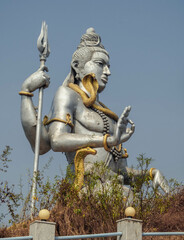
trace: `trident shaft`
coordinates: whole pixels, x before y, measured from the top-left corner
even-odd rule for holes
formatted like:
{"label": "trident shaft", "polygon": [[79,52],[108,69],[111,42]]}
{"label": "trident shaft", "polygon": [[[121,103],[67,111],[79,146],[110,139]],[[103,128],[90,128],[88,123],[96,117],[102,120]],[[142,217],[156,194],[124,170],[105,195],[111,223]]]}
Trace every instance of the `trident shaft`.
{"label": "trident shaft", "polygon": [[[40,139],[41,132],[42,112],[43,92],[43,88],[42,86],[39,90],[39,97],[38,108],[37,119],[36,132],[35,147],[34,166],[33,178],[32,191],[31,210],[31,218],[32,220],[35,212],[35,204],[37,197],[36,191],[37,187],[38,167],[39,163],[39,159]],[[42,24],[41,31],[37,41],[37,47],[40,53],[40,68],[44,66],[47,58],[49,56],[50,52],[48,41],[48,25],[47,27],[45,20]]]}

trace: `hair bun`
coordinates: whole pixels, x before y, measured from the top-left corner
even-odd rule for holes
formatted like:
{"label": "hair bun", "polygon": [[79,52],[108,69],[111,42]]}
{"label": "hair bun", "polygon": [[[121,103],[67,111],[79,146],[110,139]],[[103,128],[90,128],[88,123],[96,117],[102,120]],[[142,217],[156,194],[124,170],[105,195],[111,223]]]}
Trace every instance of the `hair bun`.
{"label": "hair bun", "polygon": [[82,35],[80,43],[78,47],[78,48],[87,47],[99,47],[104,49],[104,47],[101,43],[101,37],[96,33],[94,28],[91,27],[87,29],[85,34]]}
{"label": "hair bun", "polygon": [[95,29],[91,27],[86,30],[86,34],[95,33]]}

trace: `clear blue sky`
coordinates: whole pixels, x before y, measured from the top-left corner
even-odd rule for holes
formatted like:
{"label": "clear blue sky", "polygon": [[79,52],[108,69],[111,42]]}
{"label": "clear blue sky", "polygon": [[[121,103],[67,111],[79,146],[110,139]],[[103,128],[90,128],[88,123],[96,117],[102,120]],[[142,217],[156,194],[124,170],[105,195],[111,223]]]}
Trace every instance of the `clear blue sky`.
{"label": "clear blue sky", "polygon": [[[0,108],[1,114],[0,123],[0,151],[4,149],[5,145],[10,145],[13,149],[11,156],[12,162],[7,177],[8,181],[17,184],[21,175],[26,182],[26,172],[29,167],[33,171],[33,153],[25,136],[20,121],[20,98],[19,93],[23,80],[39,68],[39,55],[36,44],[40,31],[42,19],[47,22],[49,29],[49,40],[51,53],[46,64],[48,66],[51,79],[50,87],[44,93],[44,104],[43,115],[48,113],[54,94],[70,70],[70,63],[72,54],[79,43],[81,35],[85,32],[88,27],[93,27],[101,36],[103,44],[110,54],[111,76],[107,86],[101,97],[101,101],[119,115],[127,104],[132,106],[131,119],[136,123],[136,132],[125,145],[129,154],[129,166],[136,165],[136,158],[140,153],[144,153],[155,160],[152,166],[161,170],[167,178],[175,178],[179,181],[183,181],[184,163],[184,29],[184,1],[180,0],[139,0],[117,0],[113,1],[109,0],[79,0],[27,1],[23,0],[15,1],[6,0],[0,2],[0,27],[1,31],[0,38]],[[50,156],[55,157],[48,175],[52,177],[61,169],[65,170],[67,163],[63,154],[50,152],[40,158],[40,166],[47,162]]]}

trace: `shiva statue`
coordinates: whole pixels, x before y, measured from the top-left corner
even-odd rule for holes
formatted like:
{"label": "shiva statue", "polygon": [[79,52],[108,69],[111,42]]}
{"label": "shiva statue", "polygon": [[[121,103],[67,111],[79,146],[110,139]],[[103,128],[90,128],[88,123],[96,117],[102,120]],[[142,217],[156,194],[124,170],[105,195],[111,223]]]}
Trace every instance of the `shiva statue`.
{"label": "shiva statue", "polygon": [[[81,190],[84,186],[85,173],[90,171],[95,163],[102,161],[108,167],[110,176],[117,173],[122,185],[130,185],[132,180],[131,175],[140,175],[140,171],[127,167],[127,159],[128,155],[126,149],[121,145],[126,142],[133,135],[135,128],[134,122],[128,118],[132,107],[127,106],[119,117],[102,103],[99,99],[100,93],[105,89],[108,79],[111,74],[108,53],[102,44],[100,37],[93,28],[88,28],[86,33],[82,35],[80,43],[76,50],[73,54],[71,64],[71,70],[66,78],[55,94],[49,114],[45,116],[41,127],[40,148],[39,154],[45,154],[51,149],[55,152],[64,152],[71,170],[75,174],[76,178],[75,183]],[[25,80],[20,91],[21,99],[21,119],[23,128],[26,136],[34,152],[35,142],[37,112],[33,103],[32,99],[34,91],[42,87],[47,88],[49,85],[50,79],[46,72],[47,68],[43,66]],[[153,187],[160,187],[164,192],[169,193],[169,188],[165,179],[158,169],[152,168],[147,173],[153,179]]]}

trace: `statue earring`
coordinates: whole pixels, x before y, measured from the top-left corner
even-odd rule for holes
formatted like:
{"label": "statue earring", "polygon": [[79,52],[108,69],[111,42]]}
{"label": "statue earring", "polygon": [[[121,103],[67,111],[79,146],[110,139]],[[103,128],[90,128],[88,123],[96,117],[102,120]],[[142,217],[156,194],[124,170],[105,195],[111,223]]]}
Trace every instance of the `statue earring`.
{"label": "statue earring", "polygon": [[80,78],[78,72],[75,76],[76,79],[79,80],[80,80]]}

